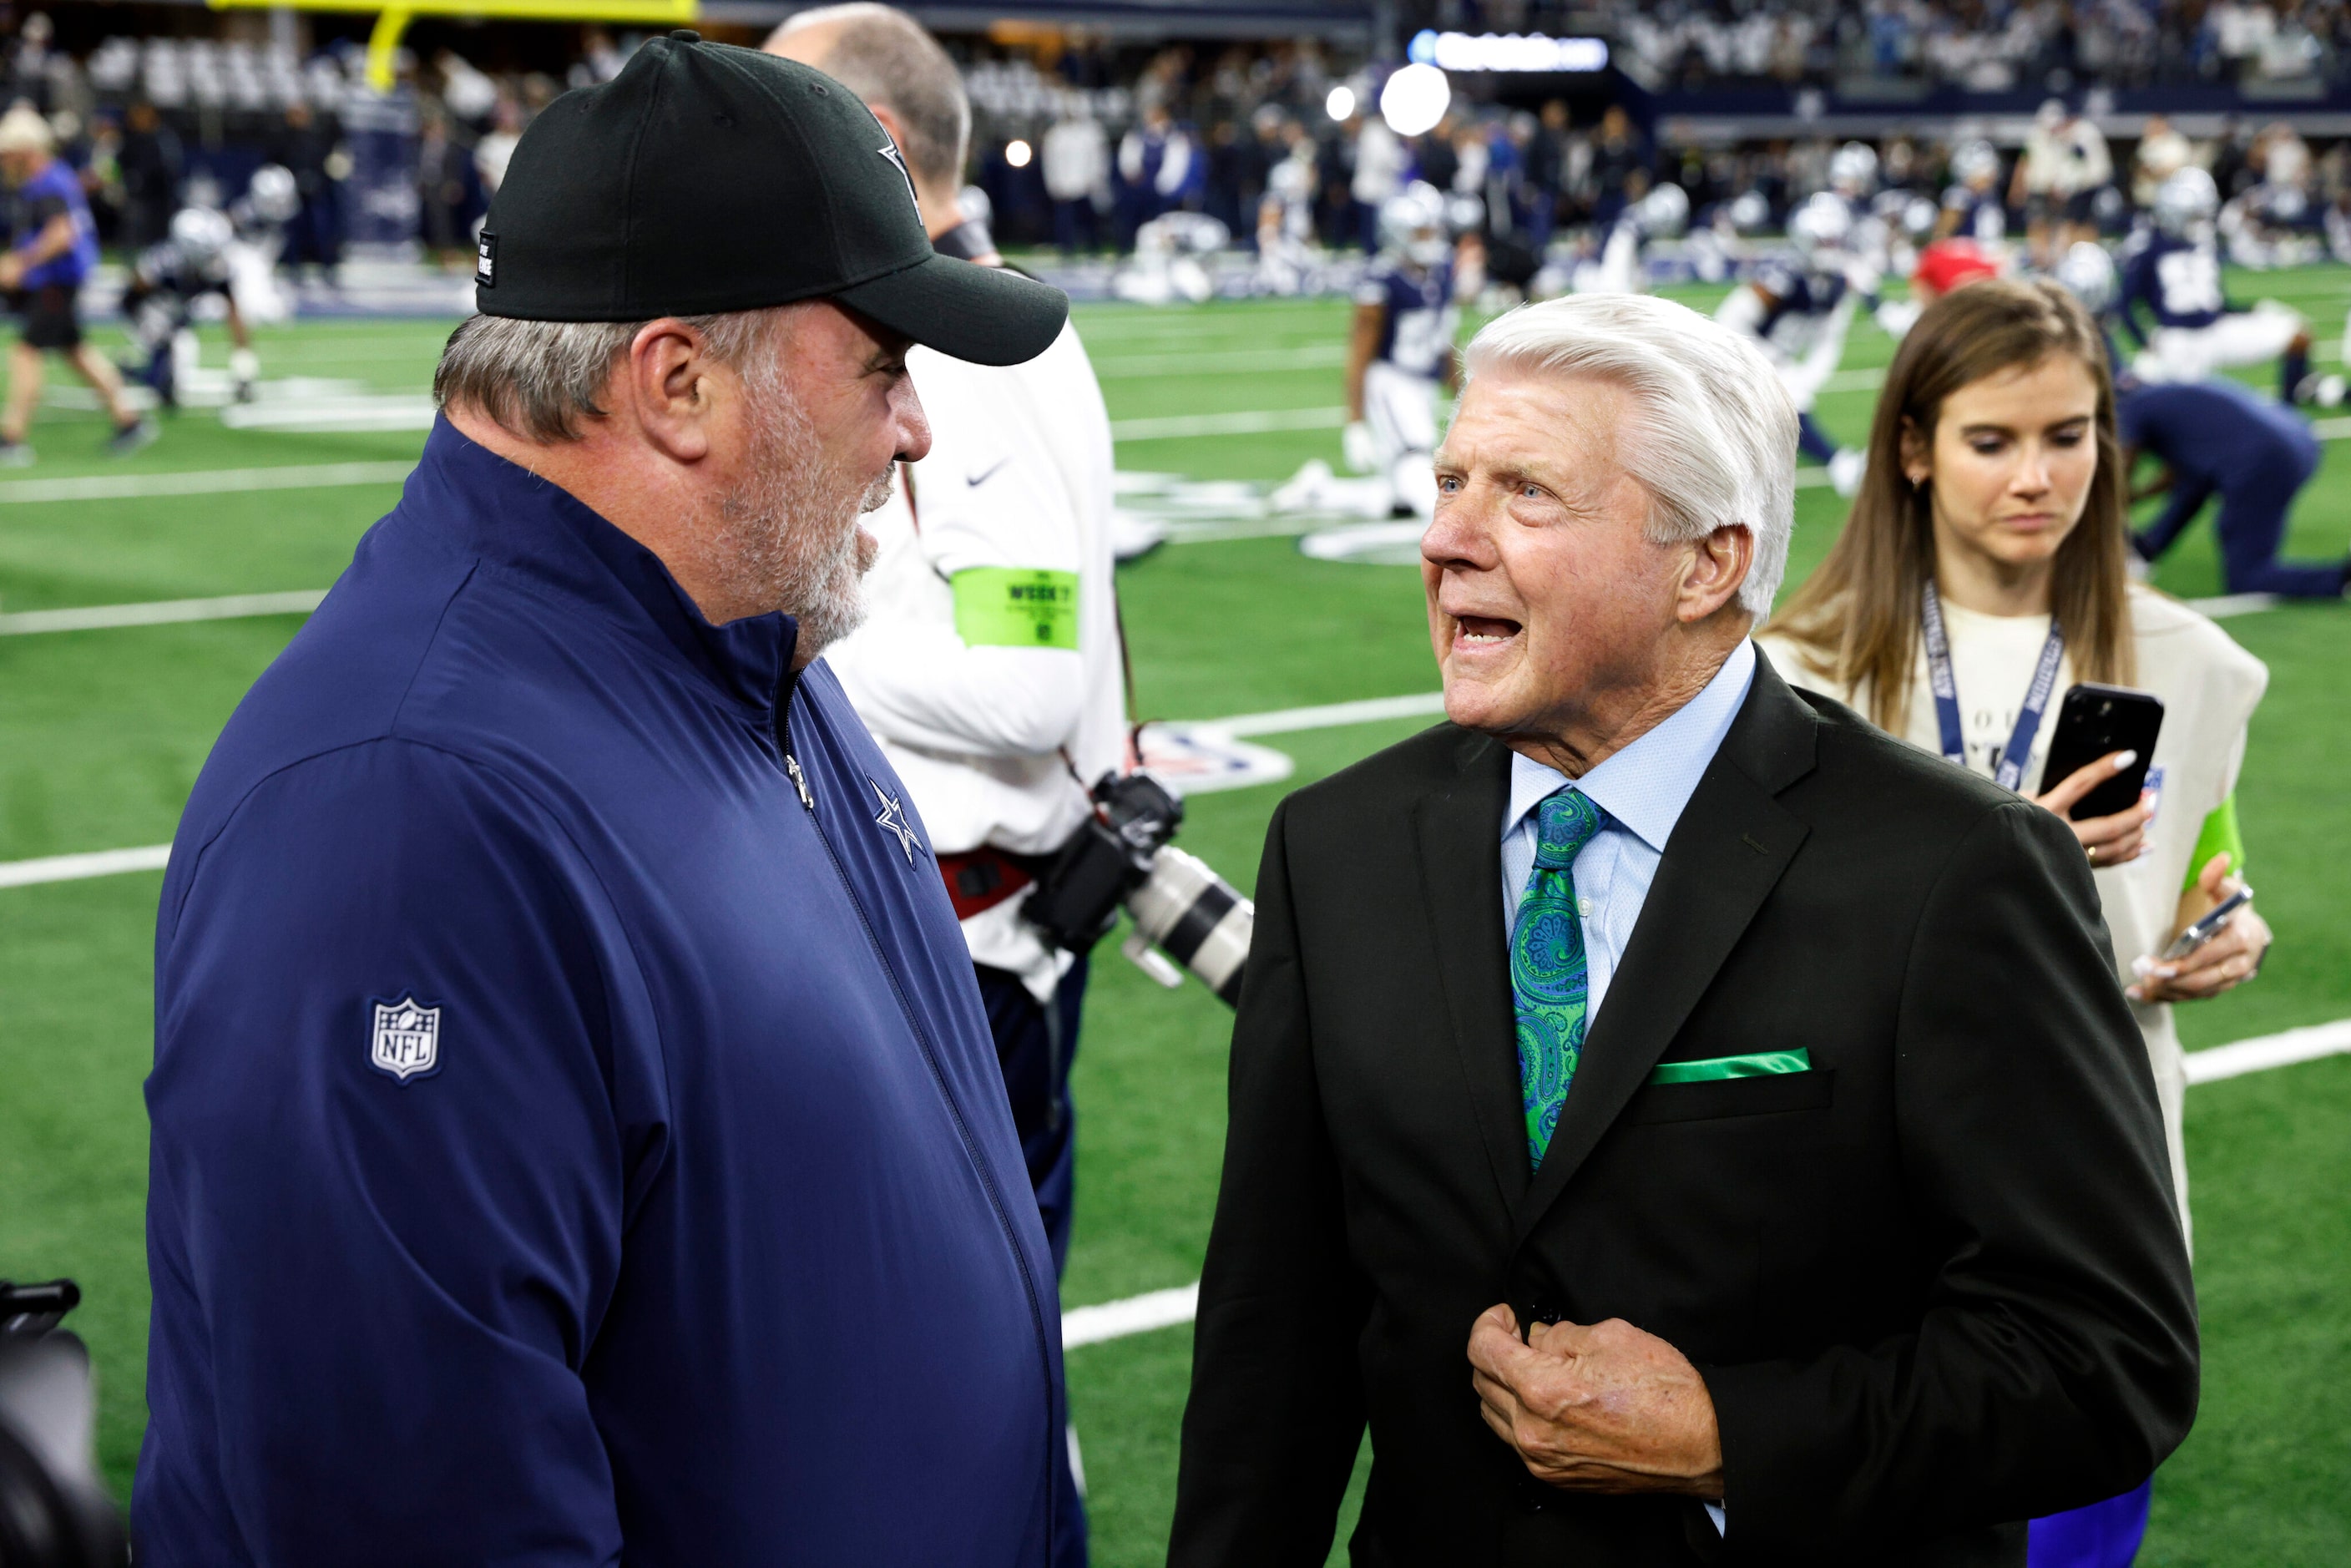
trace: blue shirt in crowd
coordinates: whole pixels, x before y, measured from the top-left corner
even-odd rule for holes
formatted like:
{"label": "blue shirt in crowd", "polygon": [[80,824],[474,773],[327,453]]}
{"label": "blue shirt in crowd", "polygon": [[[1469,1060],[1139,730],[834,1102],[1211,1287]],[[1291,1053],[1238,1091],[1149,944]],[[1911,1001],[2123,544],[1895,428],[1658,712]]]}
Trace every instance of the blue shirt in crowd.
{"label": "blue shirt in crowd", "polygon": [[70,248],[27,270],[20,285],[27,289],[52,287],[78,287],[96,267],[99,257],[96,226],[77,172],[62,159],[52,157],[42,170],[15,190],[11,204],[11,246],[20,250],[29,246],[54,218],[64,214],[72,220],[75,239]]}
{"label": "blue shirt in crowd", "polygon": [[1055,1281],[967,954],[915,810],[821,662],[793,678],[794,622],[778,614],[711,626],[653,555],[573,498],[442,423],[396,509],[371,530],[325,604],[242,703],[202,772],[173,845],[158,926],[149,1240],[153,1292],[147,1430],[133,1503],[142,1565],[717,1564],[1047,1563],[1062,1403]]}

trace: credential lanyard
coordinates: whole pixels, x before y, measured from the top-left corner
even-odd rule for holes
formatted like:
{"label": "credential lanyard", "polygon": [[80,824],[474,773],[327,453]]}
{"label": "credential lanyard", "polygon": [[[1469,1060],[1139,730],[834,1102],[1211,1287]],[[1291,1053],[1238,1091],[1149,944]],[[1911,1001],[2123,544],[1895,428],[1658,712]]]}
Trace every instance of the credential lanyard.
{"label": "credential lanyard", "polygon": [[[1924,585],[1922,609],[1924,635],[1943,755],[1949,762],[1965,767],[1965,740],[1948,638],[1935,584],[1930,580]],[[2005,789],[2017,790],[2062,661],[2064,642],[2062,628],[2053,616],[2022,708],[1995,772],[1996,781]]]}

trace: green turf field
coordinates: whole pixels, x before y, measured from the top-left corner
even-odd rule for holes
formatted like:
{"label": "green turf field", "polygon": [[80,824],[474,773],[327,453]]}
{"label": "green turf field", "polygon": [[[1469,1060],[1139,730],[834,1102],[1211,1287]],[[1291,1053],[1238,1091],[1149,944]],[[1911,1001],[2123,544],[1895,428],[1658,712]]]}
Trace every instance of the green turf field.
{"label": "green turf field", "polygon": [[[2206,1341],[2206,1397],[2197,1431],[2159,1479],[2147,1563],[2273,1565],[2351,1563],[2351,1061],[2338,1058],[2195,1089],[2189,1114]],[[103,1461],[126,1495],[143,1416],[145,1127],[139,1090],[149,1059],[150,945],[158,876],[140,873],[0,890],[0,1277],[77,1276],[88,1299],[75,1323],[92,1343],[101,1379]],[[0,487],[0,613],[325,587],[397,491],[391,484],[146,498],[25,502],[7,488],[21,480],[411,459],[421,434],[268,434],[185,413],[137,458],[104,461],[97,416],[55,408],[34,430],[41,465]],[[280,617],[0,638],[0,862],[164,842],[219,726],[298,622]],[[1202,718],[1434,689],[1416,574],[1405,569],[1311,561],[1280,537],[1174,544],[1122,573],[1141,717]],[[1065,1302],[1097,1303],[1196,1280],[1217,1172],[1228,1013],[1197,986],[1165,993],[1104,952],[1078,1060],[1081,1198]],[[2273,672],[2241,787],[2252,876],[2280,942],[2259,984],[2181,1015],[2192,1048],[2351,1016],[2343,681],[2351,652],[2351,609],[2279,609],[2227,622]],[[1081,323],[1118,422],[1335,407],[1343,302],[1269,302],[1164,310],[1087,308]],[[1190,1335],[1176,1327],[1071,1351],[1072,1408],[1084,1443],[1099,1563],[1158,1562],[1169,1518]],[[1196,798],[1182,841],[1246,888],[1278,796],[1412,732],[1416,720],[1269,737],[1297,761],[1291,783]],[[266,374],[344,377],[387,393],[424,390],[445,322],[301,325],[263,335]],[[1280,479],[1311,455],[1338,460],[1336,422],[1315,429],[1121,442],[1120,466],[1209,478]],[[2303,497],[2292,551],[2331,558],[2351,542],[2351,441]],[[2236,279],[2236,294],[2283,298],[2310,314],[2331,346],[2351,298],[2351,269]],[[2207,524],[2163,564],[2160,585],[2189,598],[2220,591]],[[1794,578],[1818,561],[1842,514],[1825,487],[1801,491]],[[1826,395],[1819,417],[1846,441],[1865,434],[1871,393]],[[1855,330],[1847,371],[1883,365],[1891,345],[1867,325]]]}

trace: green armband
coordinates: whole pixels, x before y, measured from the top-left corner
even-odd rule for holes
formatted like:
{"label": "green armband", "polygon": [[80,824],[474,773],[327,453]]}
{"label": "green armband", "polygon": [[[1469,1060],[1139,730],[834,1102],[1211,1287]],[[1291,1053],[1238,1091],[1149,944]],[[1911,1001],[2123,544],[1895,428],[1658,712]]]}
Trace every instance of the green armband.
{"label": "green armband", "polygon": [[2203,867],[2216,855],[2225,852],[2231,856],[2228,875],[2243,878],[2245,854],[2233,793],[2205,817],[2187,868],[2182,888],[2195,885]]}
{"label": "green armband", "polygon": [[951,580],[956,632],[967,645],[1054,648],[1074,651],[1078,648],[1078,576],[1072,571],[994,567],[971,569],[955,573]]}

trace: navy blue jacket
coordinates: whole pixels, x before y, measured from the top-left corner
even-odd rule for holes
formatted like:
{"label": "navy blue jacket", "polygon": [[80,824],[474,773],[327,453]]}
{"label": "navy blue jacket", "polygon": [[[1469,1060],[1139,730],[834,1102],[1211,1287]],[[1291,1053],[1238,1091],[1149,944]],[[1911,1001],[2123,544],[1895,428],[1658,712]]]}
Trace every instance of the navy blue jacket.
{"label": "navy blue jacket", "polygon": [[149,1240],[153,1292],[147,1430],[133,1504],[143,1564],[524,1564],[1045,1563],[1062,1396],[1054,1280],[966,948],[913,806],[820,662],[792,680],[793,622],[778,615],[711,627],[652,555],[571,497],[443,425],[404,491],[314,618],[244,701],[203,770],[174,843],[159,917]]}

